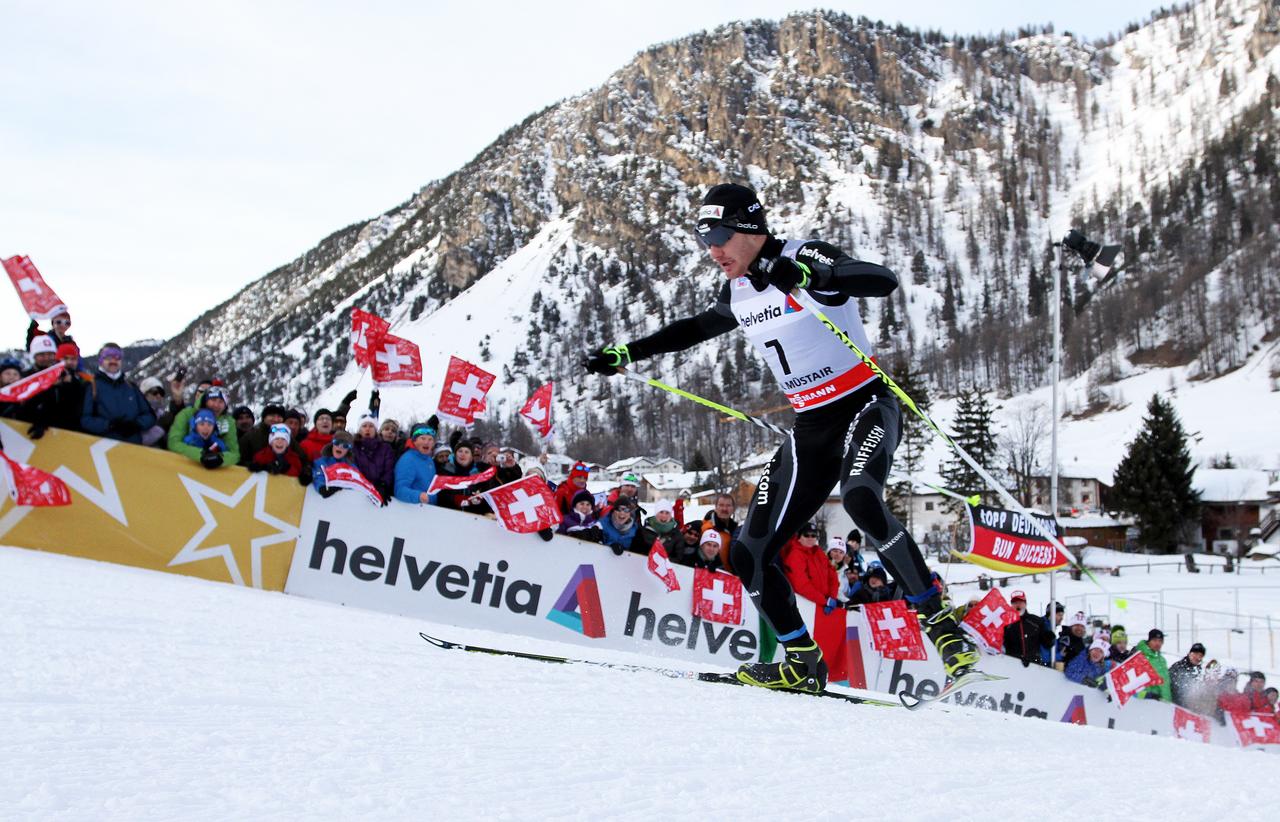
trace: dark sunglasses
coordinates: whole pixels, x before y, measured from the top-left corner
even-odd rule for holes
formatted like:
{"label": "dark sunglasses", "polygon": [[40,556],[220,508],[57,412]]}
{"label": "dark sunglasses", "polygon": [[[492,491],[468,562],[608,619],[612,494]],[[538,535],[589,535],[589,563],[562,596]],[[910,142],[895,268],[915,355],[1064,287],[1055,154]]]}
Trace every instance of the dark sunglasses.
{"label": "dark sunglasses", "polygon": [[60,326],[69,326],[72,322],[68,319],[55,319],[51,321],[53,325]]}
{"label": "dark sunglasses", "polygon": [[695,236],[700,245],[705,248],[718,247],[725,245],[733,236],[735,232],[732,228],[724,225],[717,225],[704,232],[703,232],[700,226],[695,229]]}

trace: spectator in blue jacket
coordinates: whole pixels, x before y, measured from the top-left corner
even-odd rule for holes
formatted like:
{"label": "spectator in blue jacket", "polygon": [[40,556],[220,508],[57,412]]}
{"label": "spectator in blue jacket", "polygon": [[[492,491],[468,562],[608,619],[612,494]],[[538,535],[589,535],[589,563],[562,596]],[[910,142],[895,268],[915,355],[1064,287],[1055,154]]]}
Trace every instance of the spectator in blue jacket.
{"label": "spectator in blue jacket", "polygon": [[87,433],[137,444],[141,443],[141,432],[155,424],[156,418],[149,404],[138,388],[126,379],[123,369],[123,350],[115,343],[108,343],[99,351],[98,366],[93,383],[85,393],[80,426]]}
{"label": "spectator in blue jacket", "polygon": [[191,417],[188,434],[183,439],[183,444],[199,450],[198,460],[206,469],[215,469],[223,466],[226,444],[218,435],[217,426],[217,418],[213,411],[207,408],[201,408]]}
{"label": "spectator in blue jacket", "polygon": [[601,533],[601,542],[609,547],[619,556],[625,551],[647,554],[657,536],[651,530],[640,525],[635,518],[636,504],[632,498],[620,495],[613,503],[609,514],[602,516],[598,523]]}
{"label": "spectator in blue jacket", "polygon": [[1109,643],[1095,638],[1086,652],[1075,655],[1065,668],[1065,676],[1070,680],[1094,688],[1105,690],[1106,686],[1105,676],[1114,664],[1108,659]]}
{"label": "spectator in blue jacket", "polygon": [[329,497],[342,488],[328,486],[324,474],[324,468],[337,463],[344,463],[360,470],[353,455],[353,438],[349,431],[339,430],[334,432],[331,441],[321,451],[320,455],[313,464],[313,485],[322,496]]}
{"label": "spectator in blue jacket", "polygon": [[397,500],[411,504],[436,504],[435,494],[428,494],[428,489],[437,472],[433,454],[435,447],[437,430],[434,415],[428,422],[415,425],[410,432],[410,447],[399,458],[395,467],[394,495]]}

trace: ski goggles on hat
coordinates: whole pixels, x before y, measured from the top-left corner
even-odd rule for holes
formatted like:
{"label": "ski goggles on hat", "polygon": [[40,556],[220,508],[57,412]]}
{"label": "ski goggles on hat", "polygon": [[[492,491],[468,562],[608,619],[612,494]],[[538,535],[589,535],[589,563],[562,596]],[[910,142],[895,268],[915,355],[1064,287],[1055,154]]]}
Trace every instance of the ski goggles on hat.
{"label": "ski goggles on hat", "polygon": [[735,234],[735,230],[727,225],[707,225],[699,224],[695,230],[695,237],[700,245],[705,248],[718,247],[725,245]]}

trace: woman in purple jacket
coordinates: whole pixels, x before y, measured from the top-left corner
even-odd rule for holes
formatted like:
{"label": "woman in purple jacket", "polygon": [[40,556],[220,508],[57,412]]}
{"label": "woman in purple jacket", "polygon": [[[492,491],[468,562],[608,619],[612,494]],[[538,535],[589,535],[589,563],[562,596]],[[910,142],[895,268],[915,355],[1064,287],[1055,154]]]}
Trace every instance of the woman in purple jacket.
{"label": "woman in purple jacket", "polygon": [[364,476],[372,482],[385,500],[393,496],[396,455],[393,446],[379,436],[376,419],[367,415],[360,418],[356,428],[357,434],[354,441],[353,454],[356,465]]}

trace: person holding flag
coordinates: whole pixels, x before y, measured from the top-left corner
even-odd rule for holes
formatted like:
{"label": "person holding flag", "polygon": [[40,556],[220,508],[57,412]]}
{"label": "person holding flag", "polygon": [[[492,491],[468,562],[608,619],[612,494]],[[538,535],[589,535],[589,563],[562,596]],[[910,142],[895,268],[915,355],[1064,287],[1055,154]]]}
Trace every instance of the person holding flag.
{"label": "person holding flag", "polygon": [[638,360],[687,349],[740,326],[772,371],[797,414],[795,424],[761,478],[744,523],[731,544],[729,561],[756,605],[775,630],[786,651],[782,662],[742,664],[736,676],[742,683],[771,688],[818,691],[826,686],[828,669],[797,608],[795,596],[777,560],[785,541],[814,515],[838,481],[844,506],[917,610],[950,678],[966,673],[980,658],[971,640],[962,632],[943,594],[932,587],[928,568],[917,544],[884,502],[885,484],[902,429],[898,401],[873,370],[790,294],[798,288],[822,305],[825,315],[871,356],[873,352],[856,306],[859,298],[887,298],[899,285],[895,274],[883,266],[853,259],[835,246],[819,240],[782,240],[768,231],[765,209],[752,189],[725,182],[709,189],[696,216],[696,237],[726,277],[715,303],[700,314],[673,322],[645,338],[588,352],[583,364],[588,371],[608,376]]}

